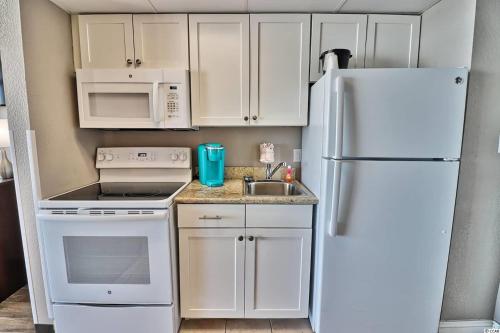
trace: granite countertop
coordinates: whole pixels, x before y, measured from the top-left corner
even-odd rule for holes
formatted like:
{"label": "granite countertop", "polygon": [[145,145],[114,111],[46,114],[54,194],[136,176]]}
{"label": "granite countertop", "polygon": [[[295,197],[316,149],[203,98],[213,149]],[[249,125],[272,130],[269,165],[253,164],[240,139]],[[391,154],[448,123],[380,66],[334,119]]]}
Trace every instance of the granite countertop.
{"label": "granite countertop", "polygon": [[208,187],[203,185],[197,180],[192,181],[188,186],[175,197],[175,202],[181,204],[270,204],[285,204],[308,205],[317,204],[318,200],[314,194],[298,181],[294,182],[298,188],[303,194],[295,196],[248,196],[244,194],[244,183],[242,179],[226,179],[222,187]]}

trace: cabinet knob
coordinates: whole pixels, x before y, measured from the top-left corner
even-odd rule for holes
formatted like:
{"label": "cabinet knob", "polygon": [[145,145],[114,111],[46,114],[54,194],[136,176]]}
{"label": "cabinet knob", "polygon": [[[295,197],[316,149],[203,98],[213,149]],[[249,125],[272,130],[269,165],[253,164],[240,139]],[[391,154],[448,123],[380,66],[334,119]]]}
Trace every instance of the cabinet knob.
{"label": "cabinet knob", "polygon": [[244,239],[244,237],[243,236],[239,236],[238,239],[239,241],[243,241]]}
{"label": "cabinet knob", "polygon": [[249,241],[253,241],[254,239],[254,237],[252,236],[250,236],[248,237]]}
{"label": "cabinet knob", "polygon": [[136,64],[138,65],[142,64],[142,61],[140,59],[136,59]]}
{"label": "cabinet knob", "polygon": [[252,118],[254,121],[258,119],[258,118],[255,114]]}
{"label": "cabinet knob", "polygon": [[248,115],[247,117],[246,115],[244,118],[244,121],[248,121],[249,119]]}
{"label": "cabinet knob", "polygon": [[132,65],[133,63],[132,59],[127,59],[126,61],[128,65]]}

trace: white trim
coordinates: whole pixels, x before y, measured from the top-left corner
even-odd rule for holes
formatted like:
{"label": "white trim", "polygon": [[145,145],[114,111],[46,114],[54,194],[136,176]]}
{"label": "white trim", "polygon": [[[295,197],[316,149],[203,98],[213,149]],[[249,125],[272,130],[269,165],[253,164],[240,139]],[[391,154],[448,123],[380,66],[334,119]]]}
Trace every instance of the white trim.
{"label": "white trim", "polygon": [[439,327],[439,333],[483,333],[485,329],[490,328],[494,328],[495,321],[490,320],[466,320],[462,321],[441,321]]}
{"label": "white trim", "polygon": [[[26,132],[28,156],[32,183],[32,191],[35,217],[37,216],[39,211],[39,202],[42,197],[38,159],[37,151],[36,134],[34,130],[27,130]],[[48,275],[46,269],[46,265],[44,251],[42,232],[38,222],[38,217],[36,217],[36,228],[38,239],[39,249],[41,264],[42,281],[44,286],[45,294],[45,300],[47,307],[47,314],[49,319],[54,319],[52,303],[50,297],[50,289],[48,281]]]}
{"label": "white trim", "polygon": [[498,329],[500,329],[500,323],[499,323],[495,321],[493,321],[493,328]]}

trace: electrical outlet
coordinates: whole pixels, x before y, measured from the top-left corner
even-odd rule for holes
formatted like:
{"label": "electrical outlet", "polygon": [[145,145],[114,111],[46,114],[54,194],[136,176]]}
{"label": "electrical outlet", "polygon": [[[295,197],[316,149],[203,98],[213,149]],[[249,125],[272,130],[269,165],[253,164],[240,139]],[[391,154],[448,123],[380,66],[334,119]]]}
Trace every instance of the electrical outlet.
{"label": "electrical outlet", "polygon": [[293,149],[293,162],[301,162],[302,149]]}

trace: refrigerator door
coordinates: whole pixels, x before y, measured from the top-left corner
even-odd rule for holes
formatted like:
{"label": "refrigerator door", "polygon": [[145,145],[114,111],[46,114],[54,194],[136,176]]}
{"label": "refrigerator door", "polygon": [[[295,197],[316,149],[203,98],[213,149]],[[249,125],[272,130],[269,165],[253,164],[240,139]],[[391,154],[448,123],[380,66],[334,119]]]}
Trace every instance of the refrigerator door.
{"label": "refrigerator door", "polygon": [[328,107],[324,115],[327,126],[325,143],[323,147],[323,156],[339,159],[346,158],[395,158],[421,159],[444,158],[455,159],[460,158],[465,107],[468,73],[466,69],[365,69],[363,70],[338,70],[330,71],[326,74],[331,82],[329,101],[324,104]]}
{"label": "refrigerator door", "polygon": [[[315,291],[320,296],[313,308],[313,323],[318,333],[343,332],[397,333],[404,331],[410,333],[437,332],[439,323],[454,210],[459,162],[409,161],[330,161],[326,162],[328,182],[320,205],[319,246]],[[335,188],[334,173],[340,175],[340,186]],[[332,214],[335,210],[335,198],[339,198],[337,214]],[[337,190],[340,196],[332,195]]]}

